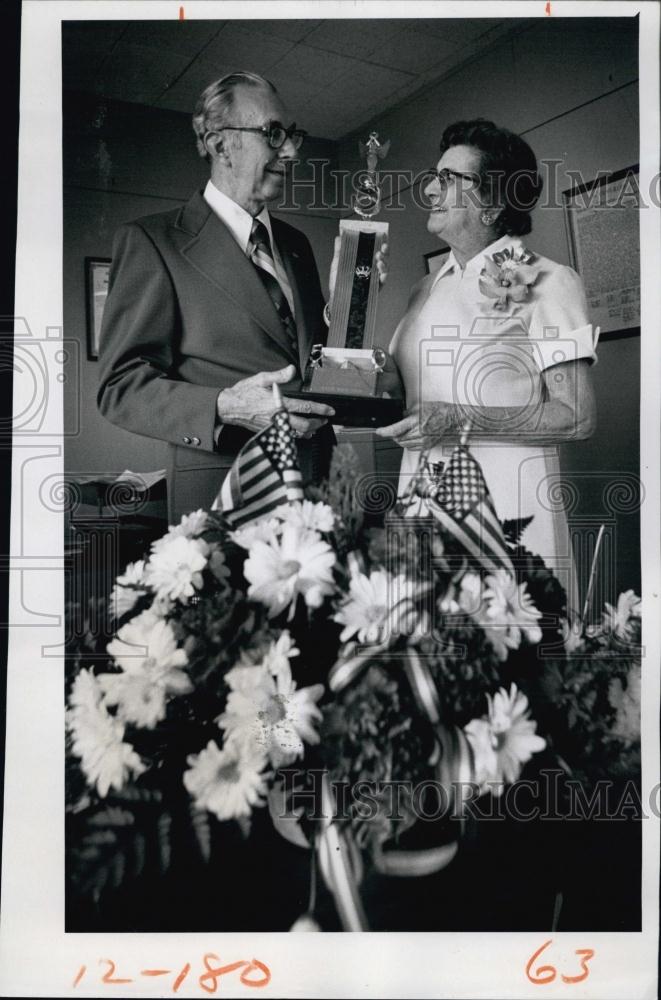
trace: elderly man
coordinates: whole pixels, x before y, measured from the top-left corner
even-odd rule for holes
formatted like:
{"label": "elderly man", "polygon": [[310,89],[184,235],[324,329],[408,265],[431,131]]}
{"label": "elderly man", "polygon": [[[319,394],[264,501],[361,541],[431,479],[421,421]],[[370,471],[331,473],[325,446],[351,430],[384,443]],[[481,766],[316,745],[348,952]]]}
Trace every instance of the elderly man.
{"label": "elderly man", "polygon": [[[307,238],[292,226],[270,217],[266,205],[282,194],[285,175],[303,140],[304,132],[286,124],[288,117],[274,86],[254,73],[235,72],[211,84],[200,97],[193,119],[198,151],[210,165],[210,180],[182,208],[142,218],[121,227],[116,236],[101,341],[101,381],[97,403],[105,418],[133,432],[169,442],[168,514],[171,524],[193,508],[210,506],[239,449],[251,435],[267,424],[274,410],[272,383],[286,383],[302,373],[313,343],[325,342],[324,303],[316,265]],[[319,403],[285,399],[299,446],[299,458],[304,481],[318,481],[327,470],[332,447],[331,408]]]}

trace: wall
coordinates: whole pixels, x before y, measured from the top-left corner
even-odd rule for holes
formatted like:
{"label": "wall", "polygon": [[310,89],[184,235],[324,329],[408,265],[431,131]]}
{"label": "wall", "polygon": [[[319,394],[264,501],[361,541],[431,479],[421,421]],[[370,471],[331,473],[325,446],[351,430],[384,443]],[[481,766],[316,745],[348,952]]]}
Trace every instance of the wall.
{"label": "wall", "polygon": [[[382,141],[391,139],[391,149],[383,167],[387,170],[408,170],[415,174],[438,161],[438,144],[443,128],[454,120],[483,116],[525,135],[539,158],[561,161],[549,172],[547,192],[558,197],[570,184],[567,171],[579,170],[587,182],[601,171],[617,170],[638,162],[637,19],[542,19],[523,25],[486,52],[398,108],[366,124],[362,131],[339,144],[339,166],[355,171],[360,164],[356,142],[374,128]],[[579,488],[580,500],[573,516],[597,519],[608,516],[603,501],[604,488],[615,477],[639,474],[639,337],[601,343],[598,365],[593,368],[598,407],[598,430],[590,441],[561,448],[562,467]],[[423,255],[438,245],[425,229],[425,214],[407,190],[379,216],[390,223],[391,273],[381,295],[379,311],[379,342],[386,347],[406,304],[409,288],[425,274]],[[617,583],[601,574],[607,596],[616,588],[640,587],[638,514],[617,512],[615,560]],[[533,214],[533,230],[525,245],[561,262],[570,263],[562,208],[540,207]],[[398,467],[398,452],[381,446],[377,456],[379,467],[392,472]]]}
{"label": "wall", "polygon": [[[65,408],[80,407],[80,435],[66,440],[65,465],[68,474],[97,472],[110,474],[129,469],[140,473],[165,467],[167,444],[126,432],[103,419],[96,407],[98,362],[86,358],[85,257],[111,257],[113,234],[122,222],[169,209],[185,202],[196,188],[205,186],[207,175],[206,165],[196,154],[189,116],[135,104],[107,101],[79,93],[65,92],[63,109],[64,231],[64,311],[65,337],[79,340],[81,347],[80,383],[65,395]],[[337,220],[308,212],[306,206],[315,193],[304,185],[299,188],[300,207],[295,212],[297,225],[313,243],[323,283],[327,281]],[[333,159],[335,144],[310,138],[307,148],[312,157]],[[297,166],[297,176],[304,181],[312,174],[303,164]],[[285,198],[285,211],[273,213],[291,219]]]}

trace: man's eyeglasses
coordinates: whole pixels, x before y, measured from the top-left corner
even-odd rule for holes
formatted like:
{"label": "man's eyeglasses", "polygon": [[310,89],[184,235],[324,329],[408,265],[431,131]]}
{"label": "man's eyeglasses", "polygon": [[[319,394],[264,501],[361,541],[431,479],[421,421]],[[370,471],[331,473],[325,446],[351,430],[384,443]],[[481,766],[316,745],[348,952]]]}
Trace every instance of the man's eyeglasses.
{"label": "man's eyeglasses", "polygon": [[231,130],[258,133],[266,137],[270,147],[276,150],[281,148],[288,138],[293,143],[295,150],[299,149],[308,133],[302,129],[298,129],[295,122],[286,129],[280,122],[275,121],[262,126],[246,126],[230,125],[221,127],[213,131]]}
{"label": "man's eyeglasses", "polygon": [[458,172],[448,168],[443,168],[440,170],[434,167],[430,167],[426,172],[425,176],[430,180],[434,178],[439,182],[441,188],[447,188],[452,180],[461,180],[469,182],[473,186],[477,185],[478,181],[477,175]]}

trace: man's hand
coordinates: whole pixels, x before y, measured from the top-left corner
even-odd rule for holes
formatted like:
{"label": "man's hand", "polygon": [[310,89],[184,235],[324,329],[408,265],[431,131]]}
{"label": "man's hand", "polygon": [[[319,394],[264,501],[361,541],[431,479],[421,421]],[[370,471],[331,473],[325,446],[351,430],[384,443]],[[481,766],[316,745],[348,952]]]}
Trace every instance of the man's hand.
{"label": "man's hand", "polygon": [[450,434],[456,434],[460,427],[459,414],[454,404],[440,402],[420,404],[400,421],[394,424],[376,429],[376,435],[396,441],[401,447],[413,450],[425,450],[441,443],[444,437]]}
{"label": "man's hand", "polygon": [[[292,364],[282,369],[272,372],[262,372],[239,381],[233,386],[223,390],[219,393],[217,401],[217,414],[222,423],[239,425],[257,431],[267,426],[276,410],[272,389],[274,383],[286,383],[294,377],[296,370]],[[309,438],[334,414],[334,410],[324,404],[311,401],[284,398],[283,404],[290,414],[290,421],[296,436]]]}
{"label": "man's hand", "polygon": [[[385,281],[387,277],[389,269],[389,246],[385,242],[375,256],[374,262],[379,274],[379,284],[382,285]],[[330,269],[329,280],[329,302],[332,304],[338,269],[341,237],[336,236],[334,246],[334,254]]]}

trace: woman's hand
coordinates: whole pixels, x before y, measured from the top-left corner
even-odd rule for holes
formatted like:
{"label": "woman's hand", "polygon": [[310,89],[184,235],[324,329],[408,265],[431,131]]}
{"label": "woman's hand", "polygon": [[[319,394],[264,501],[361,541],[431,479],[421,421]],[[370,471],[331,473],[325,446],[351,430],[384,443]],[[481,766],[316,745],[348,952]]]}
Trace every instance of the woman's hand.
{"label": "woman's hand", "polygon": [[419,404],[400,421],[394,424],[376,429],[376,434],[383,438],[394,440],[403,448],[414,450],[425,450],[441,443],[444,437],[451,433],[456,435],[458,428],[457,411],[453,404],[441,402]]}
{"label": "woman's hand", "polygon": [[[383,285],[387,277],[389,269],[389,246],[385,242],[375,255],[374,262],[379,275],[379,286]],[[341,237],[336,236],[334,246],[334,254],[330,269],[329,280],[329,302],[332,304],[338,269]]]}

